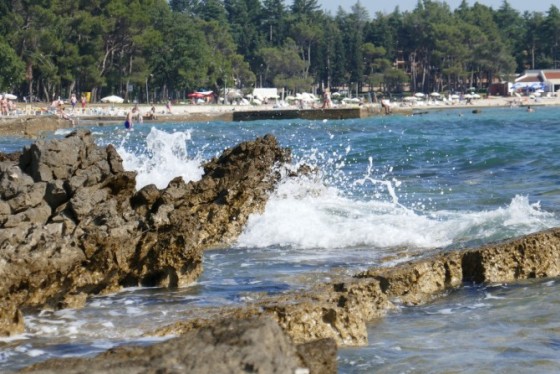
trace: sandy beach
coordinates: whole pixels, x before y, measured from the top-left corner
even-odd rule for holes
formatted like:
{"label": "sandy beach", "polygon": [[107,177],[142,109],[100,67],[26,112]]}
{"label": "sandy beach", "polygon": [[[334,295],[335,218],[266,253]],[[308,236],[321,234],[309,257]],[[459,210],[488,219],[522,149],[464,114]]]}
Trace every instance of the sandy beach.
{"label": "sandy beach", "polygon": [[[91,126],[93,124],[104,125],[124,121],[126,114],[135,106],[131,104],[89,104],[83,112],[81,108],[72,109],[67,104],[65,112],[69,119],[60,118],[56,113],[50,112],[46,109],[47,105],[37,104],[33,105],[18,103],[18,111],[12,115],[0,117],[0,136],[24,136],[34,138],[39,136],[43,132],[83,125]],[[168,122],[194,122],[231,121],[232,113],[236,111],[257,111],[299,109],[294,105],[279,106],[275,105],[260,105],[180,104],[172,106],[170,112],[164,104],[154,106],[155,110],[155,118],[150,118],[152,105],[139,104],[138,108],[143,117],[143,123]],[[541,106],[560,106],[560,97],[531,98],[527,97],[489,97],[489,98],[474,100],[469,103],[465,101],[446,102],[439,100],[430,100],[407,102],[391,102],[391,114],[411,115],[415,113],[436,110],[461,109],[483,110],[485,108],[510,107],[526,107],[537,108]],[[361,108],[363,116],[387,115],[379,103],[358,105],[354,104],[335,104],[333,108]],[[320,104],[306,105],[305,109],[320,109]],[[133,120],[138,124],[138,117]]]}

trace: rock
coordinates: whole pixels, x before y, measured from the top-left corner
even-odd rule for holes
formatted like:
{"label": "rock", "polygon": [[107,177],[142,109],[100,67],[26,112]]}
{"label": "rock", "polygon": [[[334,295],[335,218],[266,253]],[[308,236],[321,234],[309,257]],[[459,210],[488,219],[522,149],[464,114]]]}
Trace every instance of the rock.
{"label": "rock", "polygon": [[9,336],[22,333],[24,332],[24,319],[21,311],[13,304],[4,302],[0,302],[0,313],[2,317],[0,320],[0,335],[5,336]]}
{"label": "rock", "polygon": [[[114,291],[123,286],[139,285],[177,287],[196,280],[201,271],[202,251],[233,240],[241,231],[250,213],[262,210],[269,194],[279,179],[278,164],[289,161],[289,153],[279,147],[274,138],[269,136],[241,144],[205,164],[205,176],[197,183],[186,183],[180,178],[173,179],[164,190],[148,185],[138,192],[134,190],[135,173],[124,171],[117,153],[110,146],[102,150],[94,145],[89,132],[79,132],[58,143],[39,142],[22,153],[18,166],[9,161],[0,162],[0,295],[0,333],[6,335],[23,331],[23,321],[19,307],[79,307],[89,294]],[[386,268],[375,268],[303,291],[261,297],[244,307],[203,310],[190,309],[191,314],[208,317],[176,322],[149,335],[179,334],[185,336],[146,348],[132,347],[112,350],[94,359],[55,360],[32,367],[30,371],[50,373],[64,368],[64,372],[189,372],[247,371],[252,372],[336,372],[336,345],[362,345],[367,343],[367,323],[383,316],[397,304],[418,305],[430,301],[467,282],[509,282],[530,278],[559,276],[560,272],[560,229],[553,229],[469,250],[451,251]],[[74,155],[67,158],[63,156],[65,141]],[[202,354],[209,351],[214,355],[209,358]]]}
{"label": "rock", "polygon": [[0,117],[0,135],[4,136],[8,135],[21,136],[26,136],[32,138],[38,137],[47,132],[53,132],[58,129],[69,128],[73,127],[72,121],[58,118],[57,116],[51,115],[43,115],[41,116],[4,117]]}
{"label": "rock", "polygon": [[337,351],[338,349],[336,343],[333,339],[320,339],[318,340],[298,345],[297,350],[303,362],[303,366],[309,369],[310,374],[316,373],[325,374],[333,374],[337,373]]}
{"label": "rock", "polygon": [[13,325],[15,331],[20,331],[21,323],[13,314],[19,307],[44,308],[78,307],[84,303],[86,295],[113,292],[124,286],[155,286],[176,287],[186,285],[196,280],[202,271],[202,254],[205,249],[227,243],[239,235],[250,213],[262,210],[270,192],[280,178],[275,167],[289,161],[289,152],[280,148],[275,139],[269,136],[238,145],[205,165],[206,175],[198,182],[185,183],[180,177],[175,179],[162,191],[151,185],[135,192],[135,173],[123,170],[122,161],[113,146],[103,148],[96,146],[89,131],[79,130],[60,140],[39,141],[24,149],[17,164],[9,159],[0,163],[0,295],[9,308],[0,309],[0,321],[4,334],[10,333],[9,325]]}
{"label": "rock", "polygon": [[214,318],[226,316],[243,319],[263,315],[273,318],[291,338],[297,344],[328,338],[342,346],[367,345],[367,323],[382,317],[399,304],[420,305],[445,295],[449,290],[471,282],[511,282],[530,278],[557,277],[560,273],[560,228],[555,228],[475,249],[448,252],[401,264],[391,268],[373,268],[350,277],[337,280],[327,284],[318,285],[305,292],[300,291],[260,298],[258,301],[238,309],[225,308],[216,310],[191,310],[192,315],[208,315],[207,319],[178,322],[154,331],[150,335],[182,334],[197,326],[211,325]]}
{"label": "rock", "polygon": [[333,341],[325,340],[310,343],[296,348],[275,322],[266,318],[244,320],[228,319],[218,321],[213,325],[193,330],[183,336],[162,343],[147,347],[124,347],[113,349],[94,358],[70,359],[59,359],[51,360],[26,368],[22,372],[35,373],[96,373],[117,372],[125,374],[130,373],[276,373],[303,373],[336,374],[336,346]]}

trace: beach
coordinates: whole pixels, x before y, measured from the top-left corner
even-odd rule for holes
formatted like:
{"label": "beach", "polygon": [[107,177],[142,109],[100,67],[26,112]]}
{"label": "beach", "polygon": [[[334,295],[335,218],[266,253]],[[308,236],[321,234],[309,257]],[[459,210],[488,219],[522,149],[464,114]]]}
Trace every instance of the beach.
{"label": "beach", "polygon": [[[0,117],[0,136],[24,136],[34,138],[45,132],[77,126],[84,126],[112,124],[124,121],[127,113],[133,109],[135,105],[131,104],[89,104],[84,111],[80,108],[73,110],[68,108],[65,112],[69,119],[64,119],[55,113],[47,110],[47,104],[26,105],[20,102],[16,114]],[[136,116],[132,119],[136,125],[142,123],[233,121],[233,112],[243,112],[297,110],[301,108],[296,105],[233,105],[211,104],[179,104],[171,106],[171,111],[163,104],[152,105],[137,104],[138,111],[143,117],[142,122]],[[539,97],[535,98],[525,97],[506,97],[492,96],[484,99],[472,100],[471,102],[463,101],[422,100],[416,101],[390,101],[391,114],[412,115],[422,112],[437,110],[460,109],[482,110],[486,108],[507,107],[524,107],[537,108],[541,106],[560,106],[560,97]],[[332,109],[338,109],[361,108],[362,117],[386,115],[380,103],[353,104],[335,103]],[[309,112],[315,109],[327,112],[331,109],[321,109],[319,104],[309,104],[302,108]],[[151,115],[153,106],[155,116]],[[317,118],[321,117],[318,113]]]}

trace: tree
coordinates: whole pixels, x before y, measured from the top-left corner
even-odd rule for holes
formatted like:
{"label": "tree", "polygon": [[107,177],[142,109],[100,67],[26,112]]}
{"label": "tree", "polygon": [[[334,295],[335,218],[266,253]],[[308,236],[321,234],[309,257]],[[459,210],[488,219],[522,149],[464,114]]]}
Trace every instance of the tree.
{"label": "tree", "polygon": [[504,0],[501,6],[494,14],[494,19],[503,41],[507,44],[509,49],[513,52],[517,62],[517,70],[523,70],[523,56],[521,52],[523,43],[523,38],[526,26],[524,21],[519,12],[512,8],[508,1]]}
{"label": "tree", "polygon": [[553,4],[549,9],[543,25],[543,33],[545,45],[544,49],[549,57],[549,62],[544,64],[556,68],[560,65],[560,10]]}
{"label": "tree", "polygon": [[0,61],[3,61],[0,65],[0,92],[11,91],[24,80],[24,70],[25,66],[23,62],[16,54],[16,53],[0,35]]}
{"label": "tree", "polygon": [[263,39],[269,46],[280,46],[286,37],[286,9],[283,0],[263,0],[262,15],[261,33],[267,36]]}
{"label": "tree", "polygon": [[203,21],[194,19],[185,13],[174,13],[164,35],[166,42],[151,51],[148,60],[150,64],[150,70],[154,76],[154,84],[161,87],[167,82],[173,82],[173,89],[177,91],[191,91],[203,87],[208,83],[207,76],[207,68],[210,64],[212,57],[210,48],[207,44],[204,33],[201,29]]}
{"label": "tree", "polygon": [[227,11],[230,28],[233,39],[237,45],[237,51],[242,55],[255,67],[258,65],[259,61],[256,60],[256,51],[261,47],[261,38],[258,32],[260,29],[260,21],[262,16],[260,2],[257,0],[225,0],[225,8]]}
{"label": "tree", "polygon": [[293,92],[304,91],[308,90],[312,83],[312,79],[305,74],[306,64],[299,54],[298,48],[293,40],[287,39],[285,44],[280,48],[273,47],[261,48],[260,54],[266,66],[266,71],[276,87],[284,87]]}
{"label": "tree", "polygon": [[294,0],[291,9],[292,14],[296,15],[296,16],[309,19],[313,19],[321,12],[317,0]]}
{"label": "tree", "polygon": [[344,78],[346,75],[346,56],[342,33],[338,27],[337,23],[330,19],[325,19],[322,27],[323,31],[317,50],[317,79],[323,87],[339,86],[347,82]]}

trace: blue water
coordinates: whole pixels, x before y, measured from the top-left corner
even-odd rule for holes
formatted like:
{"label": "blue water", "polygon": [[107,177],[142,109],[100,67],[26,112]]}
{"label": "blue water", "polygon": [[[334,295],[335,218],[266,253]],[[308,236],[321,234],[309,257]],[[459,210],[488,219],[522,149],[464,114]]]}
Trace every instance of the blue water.
{"label": "blue water", "polygon": [[[318,167],[319,173],[311,177],[283,181],[270,200],[263,214],[253,216],[235,246],[206,253],[204,274],[196,284],[181,290],[129,289],[115,295],[92,298],[85,309],[26,315],[27,333],[0,343],[0,369],[17,368],[52,357],[90,355],[116,345],[153,342],[142,334],[181,319],[194,307],[239,305],[267,294],[281,293],[331,279],[332,274],[349,274],[374,266],[388,266],[420,254],[459,249],[559,226],[560,178],[560,109],[541,107],[531,114],[521,109],[484,109],[479,115],[467,110],[434,111],[421,116],[394,116],[334,121],[284,120],[280,121],[143,124],[128,132],[118,126],[91,127],[98,145],[116,144],[127,169],[139,171],[138,187],[153,182],[162,188],[177,174],[190,181],[201,177],[200,163],[240,142],[272,133],[281,145],[293,149],[293,165],[304,163]],[[428,306],[405,308],[371,325],[369,346],[339,351],[340,372],[521,372],[523,368],[537,367],[539,372],[560,371],[560,361],[553,357],[560,344],[560,334],[555,317],[560,301],[555,280],[522,285],[467,286]],[[547,317],[534,316],[535,302],[541,311],[548,310]],[[12,149],[14,141],[0,141],[0,149]]]}

